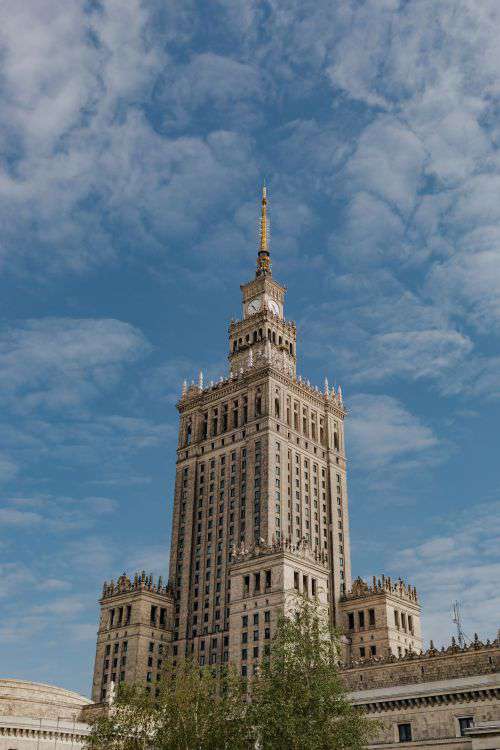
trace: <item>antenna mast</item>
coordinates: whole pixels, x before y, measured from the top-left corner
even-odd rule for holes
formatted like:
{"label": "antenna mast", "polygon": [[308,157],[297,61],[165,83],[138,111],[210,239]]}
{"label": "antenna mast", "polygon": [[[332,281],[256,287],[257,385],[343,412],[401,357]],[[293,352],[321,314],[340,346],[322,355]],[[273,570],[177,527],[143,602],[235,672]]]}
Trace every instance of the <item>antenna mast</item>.
{"label": "antenna mast", "polygon": [[461,606],[459,601],[454,601],[452,604],[452,608],[453,616],[452,621],[455,625],[457,630],[457,636],[458,644],[462,649],[465,645],[466,637],[462,627]]}

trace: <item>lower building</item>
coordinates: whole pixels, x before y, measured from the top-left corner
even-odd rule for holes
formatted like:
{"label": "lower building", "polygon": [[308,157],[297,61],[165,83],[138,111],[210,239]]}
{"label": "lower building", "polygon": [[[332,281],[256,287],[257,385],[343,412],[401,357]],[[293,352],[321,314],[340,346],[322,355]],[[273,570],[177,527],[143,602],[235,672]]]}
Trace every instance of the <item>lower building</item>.
{"label": "lower building", "polygon": [[79,750],[84,748],[90,728],[82,716],[82,709],[92,705],[89,699],[76,693],[59,687],[27,681],[11,679],[0,679],[0,750],[47,750],[54,748],[61,750]]}
{"label": "lower building", "polygon": [[470,646],[459,648],[454,642],[448,649],[439,651],[433,648],[420,655],[410,654],[401,658],[392,657],[344,667],[343,676],[350,693],[351,701],[370,716],[381,722],[381,728],[368,747],[380,749],[398,746],[426,748],[442,747],[451,750],[492,750],[500,747],[500,637],[495,642],[483,644],[476,638]]}

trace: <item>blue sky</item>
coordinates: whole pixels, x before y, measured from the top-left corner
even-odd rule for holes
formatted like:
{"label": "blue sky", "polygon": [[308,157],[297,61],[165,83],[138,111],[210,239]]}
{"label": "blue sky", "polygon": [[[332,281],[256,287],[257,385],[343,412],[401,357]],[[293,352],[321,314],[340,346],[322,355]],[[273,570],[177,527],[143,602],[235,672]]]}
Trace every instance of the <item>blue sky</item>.
{"label": "blue sky", "polygon": [[451,630],[451,601],[462,601],[465,632],[494,638],[499,621],[500,232],[500,8],[496,0],[271,0],[157,1],[5,0],[0,13],[0,660],[2,675],[46,681],[89,693],[97,618],[96,601],[103,579],[140,569],[166,572],[176,435],[176,402],[183,379],[203,368],[210,380],[226,372],[227,321],[239,315],[240,285],[254,273],[259,193],[264,176],[269,187],[274,273],[288,288],[287,313],[299,326],[299,371],[320,385],[325,377],[342,385],[348,408],[352,553],[355,573],[403,575],[421,591],[425,638],[447,643]]}

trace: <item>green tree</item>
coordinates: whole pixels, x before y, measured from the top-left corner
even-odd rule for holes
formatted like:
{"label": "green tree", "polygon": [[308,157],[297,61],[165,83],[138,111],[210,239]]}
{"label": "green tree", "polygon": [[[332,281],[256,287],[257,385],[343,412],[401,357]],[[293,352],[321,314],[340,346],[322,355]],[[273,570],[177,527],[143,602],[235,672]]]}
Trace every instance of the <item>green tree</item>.
{"label": "green tree", "polygon": [[298,596],[294,616],[280,618],[271,649],[272,659],[263,662],[258,676],[252,681],[252,703],[249,717],[258,738],[258,747],[263,750],[359,750],[377,730],[377,724],[367,718],[349,703],[338,668],[339,641],[337,635],[328,625],[320,605]]}
{"label": "green tree", "polygon": [[108,716],[98,718],[92,728],[89,745],[94,750],[224,750],[228,748],[236,750],[246,750],[249,746],[246,730],[248,709],[245,697],[245,690],[239,677],[230,668],[222,674],[214,674],[210,668],[201,668],[189,660],[177,665],[174,673],[168,669],[165,678],[159,687],[159,696],[153,696],[141,687],[121,686]]}

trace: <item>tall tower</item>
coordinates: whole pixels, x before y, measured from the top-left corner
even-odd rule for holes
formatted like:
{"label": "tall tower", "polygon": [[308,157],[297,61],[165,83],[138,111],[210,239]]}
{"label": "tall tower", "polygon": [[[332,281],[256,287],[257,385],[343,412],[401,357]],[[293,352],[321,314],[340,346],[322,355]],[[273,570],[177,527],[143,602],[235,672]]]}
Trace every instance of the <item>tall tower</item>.
{"label": "tall tower", "polygon": [[[315,596],[321,587],[333,623],[340,623],[339,599],[351,588],[351,574],[344,435],[344,409],[341,390],[330,389],[327,380],[321,390],[296,376],[296,325],[285,317],[285,287],[273,280],[268,235],[267,194],[263,188],[260,237],[255,278],[242,286],[242,318],[229,324],[229,377],[205,388],[201,375],[197,385],[185,386],[178,407],[180,416],[169,579],[175,598],[173,657],[192,653],[203,663],[219,663],[240,656],[239,640],[245,637],[245,622],[256,615],[273,622],[288,593],[298,588]],[[252,633],[264,638],[265,628]]]}

